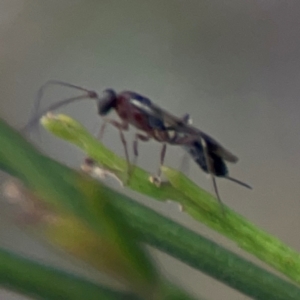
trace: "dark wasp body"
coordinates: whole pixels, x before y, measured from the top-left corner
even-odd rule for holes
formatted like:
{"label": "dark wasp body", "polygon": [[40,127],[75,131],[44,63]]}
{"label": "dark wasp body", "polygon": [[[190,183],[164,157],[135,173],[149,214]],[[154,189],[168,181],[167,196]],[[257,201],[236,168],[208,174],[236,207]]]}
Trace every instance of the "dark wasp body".
{"label": "dark wasp body", "polygon": [[[228,176],[228,170],[225,161],[233,163],[237,162],[237,157],[224,148],[221,144],[208,135],[189,124],[189,115],[179,118],[162,109],[153,103],[147,98],[137,93],[129,91],[125,91],[118,93],[111,89],[106,89],[101,97],[95,92],[84,88],[60,81],[49,81],[39,90],[36,102],[33,116],[25,128],[25,130],[34,126],[45,113],[55,110],[70,103],[86,99],[92,99],[96,101],[99,115],[105,118],[98,137],[102,137],[105,127],[109,123],[119,130],[121,140],[125,150],[126,159],[129,167],[130,164],[126,141],[123,132],[128,130],[130,124],[140,131],[135,134],[133,145],[135,160],[138,155],[138,141],[147,141],[152,138],[163,144],[161,152],[160,165],[163,165],[167,144],[182,146],[203,171],[211,175],[218,200],[220,200],[215,180],[215,176],[229,179],[248,188],[251,188],[246,184]],[[39,113],[39,105],[44,93],[44,89],[50,85],[59,85],[79,90],[85,93],[79,96],[63,100],[50,105],[47,109]],[[115,110],[121,120],[119,121],[112,119],[106,117],[111,110]],[[160,170],[157,175],[160,176]]]}

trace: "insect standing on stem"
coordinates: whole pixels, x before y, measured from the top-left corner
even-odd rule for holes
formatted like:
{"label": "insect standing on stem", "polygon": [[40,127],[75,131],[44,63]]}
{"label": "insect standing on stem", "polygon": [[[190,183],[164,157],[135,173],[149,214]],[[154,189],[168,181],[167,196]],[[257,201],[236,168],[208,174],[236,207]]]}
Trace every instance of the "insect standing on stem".
{"label": "insect standing on stem", "polygon": [[[128,166],[128,172],[129,176],[132,171],[124,131],[129,130],[129,124],[139,130],[135,135],[133,143],[134,160],[133,167],[138,156],[138,142],[141,141],[145,142],[153,139],[163,144],[160,156],[160,166],[164,163],[167,144],[182,146],[203,171],[209,174],[212,178],[214,188],[218,201],[221,202],[214,176],[226,178],[248,188],[252,187],[240,181],[229,176],[225,161],[235,163],[238,159],[215,140],[203,132],[189,124],[190,119],[189,115],[179,118],[162,109],[153,103],[147,98],[137,93],[130,91],[125,91],[117,93],[112,89],[107,89],[103,91],[103,95],[99,96],[96,92],[74,85],[65,82],[52,80],[43,85],[39,90],[36,101],[32,118],[26,126],[25,131],[35,126],[41,117],[48,112],[54,110],[71,103],[83,100],[95,100],[98,108],[98,114],[104,118],[104,122],[100,130],[99,139],[102,138],[106,125],[110,124],[117,128],[119,132],[121,141],[123,145]],[[44,90],[51,85],[57,85],[72,88],[83,92],[82,95],[62,100],[51,105],[45,110],[39,113],[39,106],[44,94]],[[114,109],[121,121],[107,118],[108,113]],[[158,182],[161,174],[160,167],[155,177]]]}

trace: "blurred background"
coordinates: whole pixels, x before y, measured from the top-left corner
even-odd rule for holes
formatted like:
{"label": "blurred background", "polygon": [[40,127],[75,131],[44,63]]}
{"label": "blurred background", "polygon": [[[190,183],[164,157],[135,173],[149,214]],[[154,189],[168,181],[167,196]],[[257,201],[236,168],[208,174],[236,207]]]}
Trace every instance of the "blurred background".
{"label": "blurred background", "polygon": [[[100,91],[111,86],[118,91],[129,89],[147,96],[160,106],[179,116],[190,113],[196,126],[211,135],[240,158],[238,164],[229,166],[231,175],[252,185],[254,189],[250,191],[223,179],[218,180],[220,194],[226,204],[267,231],[275,235],[295,249],[300,250],[299,228],[300,196],[300,140],[299,136],[300,126],[300,36],[300,1],[259,0],[249,1],[230,0],[220,1],[166,0],[162,1],[118,0],[56,0],[48,1],[16,0],[1,0],[0,5],[0,101],[1,117],[17,129],[23,126],[30,117],[37,89],[49,79],[58,79]],[[153,256],[167,277],[196,296],[208,299],[229,299],[236,300],[248,298],[224,285],[153,249]],[[0,211],[0,246],[15,250],[31,257],[89,275],[94,272],[86,266],[57,254],[43,244],[18,229],[10,218]],[[228,248],[256,262],[257,260],[245,254],[232,243],[179,211],[177,205],[168,203],[158,203],[130,192],[124,191],[136,199],[190,228],[224,245]],[[33,134],[32,139],[39,148],[52,157],[74,168],[78,168],[84,156],[80,151],[53,137],[41,128],[39,138]],[[101,120],[97,115],[95,104],[91,101],[72,105],[61,110],[78,119],[94,133],[98,132]],[[139,165],[152,172],[156,171],[159,160],[160,145],[155,142],[140,145]],[[188,176],[208,190],[213,192],[210,179],[191,161]],[[62,88],[52,88],[44,99],[43,106],[48,106],[52,102],[74,95],[75,91]],[[118,154],[124,155],[118,134],[114,128],[108,128],[103,141]],[[168,147],[166,165],[179,168],[184,153],[175,147]],[[0,299],[26,299],[21,296],[2,290]],[[133,136],[133,130],[127,134],[129,141]]]}

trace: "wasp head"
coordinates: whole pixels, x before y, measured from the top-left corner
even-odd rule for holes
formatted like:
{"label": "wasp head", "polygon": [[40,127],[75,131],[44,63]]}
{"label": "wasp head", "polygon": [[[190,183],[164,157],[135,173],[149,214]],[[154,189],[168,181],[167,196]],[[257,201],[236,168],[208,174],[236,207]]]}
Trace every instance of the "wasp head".
{"label": "wasp head", "polygon": [[99,115],[103,116],[107,114],[115,106],[117,98],[117,96],[116,92],[112,89],[107,89],[103,91],[103,95],[102,97],[98,99],[98,104],[97,102],[98,107],[98,111]]}

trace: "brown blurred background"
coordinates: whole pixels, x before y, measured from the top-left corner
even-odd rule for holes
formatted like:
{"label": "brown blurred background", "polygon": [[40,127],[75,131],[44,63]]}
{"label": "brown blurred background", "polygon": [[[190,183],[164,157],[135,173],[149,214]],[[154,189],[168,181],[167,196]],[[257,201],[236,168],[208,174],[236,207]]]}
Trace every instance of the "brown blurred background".
{"label": "brown blurred background", "polygon": [[[43,1],[21,0],[1,0],[0,5],[0,66],[1,116],[17,129],[25,124],[29,117],[37,89],[48,79],[59,79],[100,91],[108,86],[118,90],[129,89],[139,92],[151,98],[155,103],[177,115],[191,113],[195,125],[214,137],[240,158],[238,164],[230,166],[231,175],[252,185],[255,190],[249,191],[224,180],[217,180],[223,201],[235,210],[296,249],[300,250],[299,230],[300,192],[300,164],[299,160],[300,146],[300,83],[300,1],[267,0],[241,1],[237,0],[217,1],[168,0],[162,1],[118,0],[61,0]],[[248,298],[199,272],[157,251],[153,251],[155,258],[166,275],[196,296],[211,299],[239,300]],[[92,271],[86,267],[64,258],[15,227],[8,217],[0,213],[0,246],[16,250],[23,254],[89,275]],[[176,205],[156,203],[147,198],[141,201],[192,229],[205,235],[256,262],[257,260],[246,255],[231,242],[218,235],[179,211]],[[81,152],[41,131],[41,138],[33,137],[38,146],[51,156],[75,168],[79,166],[84,156]],[[75,104],[62,110],[83,122],[93,133],[97,132],[101,121],[97,116],[95,104]],[[158,164],[160,146],[152,142],[140,147],[139,164],[154,173]],[[211,183],[199,168],[190,162],[189,176],[203,187],[212,191]],[[110,148],[123,155],[118,133],[111,127],[106,133],[104,141]],[[183,153],[180,149],[168,147],[166,165],[179,168]],[[44,101],[45,105],[71,95],[70,91],[65,89],[52,89]],[[26,299],[7,291],[1,291],[0,299]],[[139,195],[128,193],[137,199]]]}

